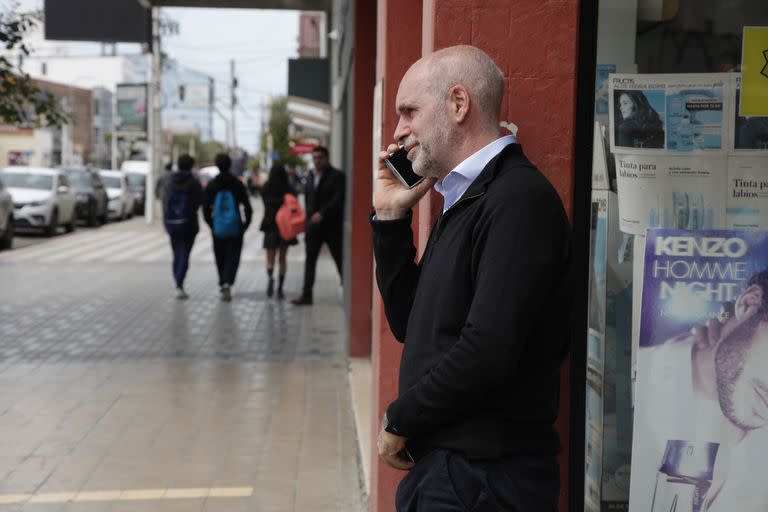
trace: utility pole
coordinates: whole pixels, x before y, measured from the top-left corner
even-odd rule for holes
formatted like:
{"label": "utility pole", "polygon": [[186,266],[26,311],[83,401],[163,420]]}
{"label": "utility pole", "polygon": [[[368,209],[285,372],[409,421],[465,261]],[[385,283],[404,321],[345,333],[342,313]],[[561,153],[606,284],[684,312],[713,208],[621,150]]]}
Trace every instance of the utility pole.
{"label": "utility pole", "polygon": [[155,200],[155,187],[156,173],[162,168],[162,135],[160,109],[161,105],[161,83],[160,78],[161,68],[160,13],[159,7],[152,7],[152,61],[150,95],[149,102],[150,106],[149,119],[150,164],[146,184],[145,219],[148,224],[153,223]]}
{"label": "utility pole", "polygon": [[237,87],[237,79],[235,75],[235,62],[233,58],[230,62],[230,118],[229,120],[231,137],[230,141],[231,145],[230,149],[235,149],[237,146],[235,130],[235,110],[237,102],[235,91]]}
{"label": "utility pole", "polygon": [[112,112],[111,121],[112,129],[110,141],[111,147],[110,154],[111,152],[111,169],[116,170],[118,167],[118,145],[117,122],[117,89],[116,87],[112,97],[112,102],[111,106]]}

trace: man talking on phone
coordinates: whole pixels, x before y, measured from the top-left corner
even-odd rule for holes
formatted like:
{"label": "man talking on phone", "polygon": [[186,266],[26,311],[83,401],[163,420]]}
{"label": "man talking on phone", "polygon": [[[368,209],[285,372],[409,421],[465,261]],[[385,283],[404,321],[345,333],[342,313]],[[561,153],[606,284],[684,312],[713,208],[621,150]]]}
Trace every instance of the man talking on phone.
{"label": "man talking on phone", "polygon": [[[558,411],[560,368],[567,352],[570,314],[570,227],[557,191],[525,156],[512,135],[499,136],[501,103],[504,95],[504,76],[496,64],[482,51],[472,46],[455,46],[435,52],[412,65],[401,81],[395,102],[399,120],[393,137],[397,142],[381,153],[376,181],[372,225],[377,278],[390,328],[404,346],[399,375],[399,397],[386,409],[378,442],[379,456],[389,466],[408,471],[397,488],[397,511],[497,511],[556,512],[559,490],[558,454],[561,446],[554,424]],[[412,208],[432,187],[444,197],[443,210],[432,230],[423,256],[417,261],[411,228]],[[426,179],[409,190],[383,163],[400,145],[404,145],[415,172]]]}

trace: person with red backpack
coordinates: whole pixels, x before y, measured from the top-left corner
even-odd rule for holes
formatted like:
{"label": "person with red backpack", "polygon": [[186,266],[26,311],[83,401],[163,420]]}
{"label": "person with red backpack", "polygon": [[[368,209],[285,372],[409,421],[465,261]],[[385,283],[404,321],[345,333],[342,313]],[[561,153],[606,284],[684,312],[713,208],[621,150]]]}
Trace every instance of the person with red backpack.
{"label": "person with red backpack", "polygon": [[263,246],[267,254],[267,270],[268,281],[266,293],[268,297],[272,297],[274,293],[274,267],[276,256],[278,256],[279,270],[277,297],[282,300],[284,296],[283,289],[287,267],[287,251],[289,246],[298,244],[295,236],[288,239],[282,238],[276,219],[278,211],[287,201],[286,195],[295,198],[296,192],[289,182],[287,171],[283,165],[273,165],[270,171],[268,179],[261,191],[262,199],[264,203],[264,215],[259,229],[264,233]]}
{"label": "person with red backpack", "polygon": [[164,227],[169,235],[173,254],[172,268],[176,286],[176,298],[182,300],[189,297],[184,289],[184,282],[189,266],[189,259],[196,235],[199,231],[198,212],[202,199],[202,188],[199,182],[191,172],[195,162],[191,156],[184,154],[178,158],[178,171],[169,174],[164,181],[161,197],[163,206],[163,215]]}
{"label": "person with red backpack", "polygon": [[[234,283],[240,261],[244,233],[248,228],[252,219],[252,209],[246,188],[241,181],[230,173],[232,162],[228,155],[222,153],[215,156],[215,163],[221,173],[206,186],[203,207],[203,212],[206,223],[211,227],[213,238],[213,245],[219,280],[221,300],[225,302],[231,301],[231,288]],[[241,213],[241,206],[245,215],[244,221]]]}

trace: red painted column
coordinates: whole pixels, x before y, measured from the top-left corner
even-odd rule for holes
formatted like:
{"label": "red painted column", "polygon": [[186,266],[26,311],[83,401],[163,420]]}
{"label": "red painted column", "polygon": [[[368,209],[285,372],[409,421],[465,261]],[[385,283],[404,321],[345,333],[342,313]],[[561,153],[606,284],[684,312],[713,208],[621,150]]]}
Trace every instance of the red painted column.
{"label": "red painted column", "polygon": [[[518,139],[528,156],[552,182],[562,198],[567,210],[572,217],[574,167],[573,156],[577,50],[578,0],[555,0],[544,2],[537,0],[422,0],[421,48],[424,55],[455,44],[471,44],[485,50],[505,72],[506,98],[502,106],[502,118],[519,126]],[[396,378],[391,373],[400,357],[384,343],[386,322],[383,316],[380,299],[374,300],[374,410],[378,415],[375,424],[396,391]],[[568,510],[568,428],[569,414],[568,391],[568,364],[563,368],[560,418],[558,424],[564,448],[561,458],[562,490],[560,498],[560,511]],[[380,467],[374,467],[371,494],[371,510],[391,511],[397,479]],[[418,56],[400,57],[396,62],[403,65],[401,73],[393,73],[396,68],[379,45],[378,58],[383,67],[377,70],[377,79],[385,78],[384,111],[385,138],[389,124],[388,112],[391,89],[397,85],[405,70]],[[442,206],[442,199],[433,191],[419,203],[415,237],[422,252],[431,228]],[[392,25],[387,16],[391,13],[398,13],[398,29],[393,29],[399,38],[410,37],[411,28],[405,30],[399,25],[413,19],[411,10],[395,11],[393,5],[409,2],[380,1],[379,29],[385,31]]]}
{"label": "red painted column", "polygon": [[373,92],[376,75],[376,4],[367,0],[357,0],[355,4],[354,59],[354,97],[353,110],[354,114],[353,169],[354,177],[353,181],[354,191],[348,201],[351,212],[351,251],[350,264],[351,292],[349,323],[349,357],[367,357],[371,354],[372,290],[372,259],[371,230],[368,218],[371,208],[372,173],[371,146],[373,126]]}
{"label": "red painted column", "polygon": [[[397,120],[395,112],[395,99],[400,80],[410,65],[421,57],[421,6],[412,0],[378,0],[377,20],[376,82],[382,82],[382,107],[381,144],[385,147],[392,142]],[[372,337],[372,353],[371,357],[373,386],[372,408],[373,414],[371,425],[373,434],[370,497],[370,510],[374,512],[390,512],[394,510],[394,498],[396,486],[404,473],[387,467],[379,462],[375,441],[380,428],[380,421],[387,406],[396,398],[398,372],[402,345],[393,338],[388,326],[378,288],[373,286]],[[418,223],[418,215],[415,211],[414,226]]]}

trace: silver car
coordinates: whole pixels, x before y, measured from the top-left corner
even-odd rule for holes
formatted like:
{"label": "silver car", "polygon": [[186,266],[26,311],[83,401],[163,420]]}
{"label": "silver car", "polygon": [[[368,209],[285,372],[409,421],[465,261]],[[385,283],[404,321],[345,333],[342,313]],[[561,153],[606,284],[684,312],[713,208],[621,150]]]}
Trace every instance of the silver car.
{"label": "silver car", "polygon": [[0,249],[8,249],[12,248],[14,234],[13,213],[14,212],[12,199],[10,194],[7,190],[2,180],[0,180]]}
{"label": "silver car", "polygon": [[110,170],[100,170],[99,173],[105,186],[108,198],[108,214],[110,218],[123,220],[132,217],[134,213],[134,204],[135,200],[134,195],[130,188],[128,181],[124,173],[120,171]]}
{"label": "silver car", "polygon": [[14,208],[14,225],[17,230],[26,229],[42,229],[46,235],[51,236],[55,234],[58,226],[63,225],[68,233],[75,229],[75,190],[70,184],[65,173],[59,169],[24,167],[7,167],[0,170],[0,178],[5,184],[12,197]]}

